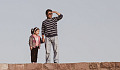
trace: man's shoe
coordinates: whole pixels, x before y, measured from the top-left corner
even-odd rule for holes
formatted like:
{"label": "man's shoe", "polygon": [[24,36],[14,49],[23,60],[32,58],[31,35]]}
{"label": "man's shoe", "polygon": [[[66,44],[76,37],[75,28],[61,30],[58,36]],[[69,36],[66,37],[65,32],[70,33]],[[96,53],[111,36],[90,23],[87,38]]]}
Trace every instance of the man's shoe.
{"label": "man's shoe", "polygon": [[56,63],[58,62],[53,62]]}

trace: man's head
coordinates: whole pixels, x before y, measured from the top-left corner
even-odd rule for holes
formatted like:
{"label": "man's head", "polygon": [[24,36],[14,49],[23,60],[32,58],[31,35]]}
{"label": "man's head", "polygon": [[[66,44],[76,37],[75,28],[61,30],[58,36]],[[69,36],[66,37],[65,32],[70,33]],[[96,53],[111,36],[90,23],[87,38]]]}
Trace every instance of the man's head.
{"label": "man's head", "polygon": [[47,9],[46,12],[46,17],[49,19],[51,19],[53,14],[51,9]]}

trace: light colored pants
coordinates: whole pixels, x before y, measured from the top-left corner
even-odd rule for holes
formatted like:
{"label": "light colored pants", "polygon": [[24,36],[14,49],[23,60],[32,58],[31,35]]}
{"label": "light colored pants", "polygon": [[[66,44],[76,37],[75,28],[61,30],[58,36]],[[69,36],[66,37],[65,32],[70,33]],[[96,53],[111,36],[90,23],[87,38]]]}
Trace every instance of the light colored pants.
{"label": "light colored pants", "polygon": [[58,36],[53,36],[55,37],[45,37],[45,42],[46,56],[46,63],[50,63],[51,61],[50,53],[51,51],[51,44],[53,46],[54,56],[53,58],[54,62],[59,63],[59,59],[58,48]]}

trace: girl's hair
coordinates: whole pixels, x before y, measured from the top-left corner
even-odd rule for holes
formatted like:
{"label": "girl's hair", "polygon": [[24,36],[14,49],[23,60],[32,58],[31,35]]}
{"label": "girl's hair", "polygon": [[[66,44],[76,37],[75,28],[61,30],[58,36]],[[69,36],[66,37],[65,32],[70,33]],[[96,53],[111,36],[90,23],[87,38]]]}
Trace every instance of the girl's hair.
{"label": "girl's hair", "polygon": [[41,30],[37,27],[33,28],[35,29],[32,28],[31,30],[31,34],[35,34],[33,33],[37,31],[37,30]]}
{"label": "girl's hair", "polygon": [[34,29],[34,33],[35,32],[40,29],[37,27],[35,27]]}
{"label": "girl's hair", "polygon": [[31,32],[31,34],[34,34],[34,29],[32,27]]}

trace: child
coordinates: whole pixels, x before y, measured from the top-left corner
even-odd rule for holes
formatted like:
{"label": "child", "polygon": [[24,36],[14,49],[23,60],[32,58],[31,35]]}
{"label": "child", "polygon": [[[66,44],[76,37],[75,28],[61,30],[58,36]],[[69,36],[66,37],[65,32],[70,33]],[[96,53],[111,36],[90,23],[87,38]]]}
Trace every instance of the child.
{"label": "child", "polygon": [[29,38],[29,44],[31,52],[31,63],[37,63],[37,62],[38,49],[40,49],[41,42],[42,43],[43,43],[39,35],[39,28],[35,27],[34,29],[31,29],[31,34],[32,34]]}

